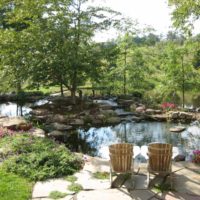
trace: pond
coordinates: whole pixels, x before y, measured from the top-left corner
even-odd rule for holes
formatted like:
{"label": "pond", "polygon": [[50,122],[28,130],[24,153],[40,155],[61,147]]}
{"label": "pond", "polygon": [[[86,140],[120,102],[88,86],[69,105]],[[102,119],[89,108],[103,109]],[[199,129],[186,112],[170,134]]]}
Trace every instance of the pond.
{"label": "pond", "polygon": [[19,106],[18,104],[11,102],[6,102],[8,103],[4,103],[0,104],[0,115],[12,117],[16,116],[20,116],[28,114],[32,109],[30,109],[28,105],[23,106]]}
{"label": "pond", "polygon": [[5,116],[13,117],[16,116],[22,116],[27,115],[33,110],[29,107],[36,105],[42,105],[50,101],[46,100],[47,99],[41,99],[43,100],[39,100],[34,103],[26,103],[25,105],[21,106],[19,105],[15,102],[11,102],[1,103],[0,106],[0,115]]}
{"label": "pond", "polygon": [[[179,154],[184,154],[188,160],[191,154],[192,150],[196,149],[200,149],[200,125],[198,124],[187,125],[186,131],[179,133],[173,133],[169,131],[170,128],[176,126],[177,124],[168,123],[160,122],[142,122],[138,123],[131,121],[127,117],[127,121],[114,126],[100,127],[98,128],[92,127],[88,129],[78,129],[70,133],[68,132],[62,136],[57,139],[65,143],[67,147],[74,151],[81,152],[94,156],[98,156],[104,158],[108,158],[108,145],[121,142],[126,142],[134,144],[135,148],[135,156],[139,157],[139,159],[144,160],[147,158],[146,152],[147,150],[147,145],[152,142],[165,142],[173,144],[174,150],[173,148],[174,157]],[[48,102],[47,100],[41,100],[31,104],[27,104],[22,107],[19,106],[15,103],[11,103],[11,102],[0,104],[0,114],[10,116],[24,115],[28,114],[31,110],[30,105],[41,105]],[[102,101],[102,100],[96,102],[100,103],[104,103],[115,106],[118,105],[112,101]],[[117,112],[123,113],[125,111],[122,109],[118,109]]]}
{"label": "pond", "polygon": [[136,156],[140,159],[146,161],[147,157],[146,153],[148,144],[154,142],[165,142],[169,143],[173,145],[173,157],[179,154],[183,154],[186,155],[186,159],[189,159],[193,149],[200,148],[198,145],[200,145],[200,130],[199,125],[195,124],[188,127],[185,132],[179,133],[173,133],[168,130],[175,125],[171,123],[157,122],[143,122],[139,123],[129,122],[125,122],[118,125],[98,128],[92,127],[87,130],[80,129],[70,134],[69,133],[60,138],[70,149],[88,154],[94,156],[98,156],[104,158],[108,158],[108,145],[121,142],[126,142],[134,144],[135,148],[135,158]]}

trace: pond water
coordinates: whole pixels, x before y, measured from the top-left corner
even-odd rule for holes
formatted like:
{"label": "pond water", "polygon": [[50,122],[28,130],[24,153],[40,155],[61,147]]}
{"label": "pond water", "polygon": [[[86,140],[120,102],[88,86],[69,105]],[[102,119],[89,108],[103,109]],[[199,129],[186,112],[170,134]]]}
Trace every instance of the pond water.
{"label": "pond water", "polygon": [[[187,159],[190,159],[191,152],[196,149],[200,149],[200,126],[197,122],[191,125],[187,125],[186,131],[179,133],[173,133],[169,131],[170,128],[176,126],[177,124],[168,123],[160,122],[143,122],[137,123],[130,121],[128,117],[126,121],[114,126],[100,127],[98,128],[92,127],[86,130],[84,129],[79,129],[70,133],[68,132],[58,139],[66,144],[71,150],[85,153],[94,156],[98,156],[104,158],[108,158],[108,145],[121,142],[126,142],[134,144],[135,157],[137,156],[141,161],[147,159],[146,150],[147,152],[147,145],[152,142],[165,142],[173,144],[173,157],[179,154],[185,154]],[[30,106],[33,104],[26,104],[25,106],[21,107],[14,103],[9,102],[7,103],[0,104],[0,114],[2,115],[13,116],[29,114],[31,110]],[[103,103],[115,106],[118,105],[112,101],[107,100],[101,101],[96,102]],[[35,102],[34,105],[41,105],[48,102],[47,100],[42,100]],[[122,113],[125,111],[119,108],[118,112]]]}
{"label": "pond water", "polygon": [[8,103],[4,103],[0,104],[0,115],[12,117],[16,116],[20,116],[28,114],[32,109],[31,108],[30,109],[28,105],[22,106],[20,106],[15,103],[11,102],[6,102]]}
{"label": "pond water", "polygon": [[15,102],[11,102],[1,103],[0,106],[0,115],[12,117],[17,116],[21,116],[28,115],[32,109],[30,107],[34,105],[42,105],[49,102],[48,100],[44,99],[40,100],[39,100],[34,103],[30,104],[32,103],[26,103],[25,105],[21,106],[19,105]]}
{"label": "pond water", "polygon": [[143,122],[139,123],[129,122],[125,122],[118,125],[98,128],[93,127],[87,130],[80,129],[70,134],[66,134],[61,140],[70,148],[76,151],[82,152],[94,156],[98,156],[104,158],[108,158],[108,145],[121,142],[126,142],[134,144],[135,148],[135,156],[139,156],[139,159],[143,160],[147,159],[146,153],[148,144],[154,142],[165,142],[169,143],[173,145],[173,157],[179,154],[183,154],[186,155],[186,159],[190,159],[190,155],[194,149],[200,148],[200,130],[199,125],[194,125],[188,126],[185,132],[179,133],[173,133],[168,130],[175,125],[171,123],[151,122]]}

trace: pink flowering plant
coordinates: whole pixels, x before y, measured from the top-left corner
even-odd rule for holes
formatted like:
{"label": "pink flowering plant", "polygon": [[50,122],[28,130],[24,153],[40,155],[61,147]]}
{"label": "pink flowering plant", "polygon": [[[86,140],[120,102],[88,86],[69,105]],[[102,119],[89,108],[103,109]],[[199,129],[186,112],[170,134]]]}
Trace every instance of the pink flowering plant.
{"label": "pink flowering plant", "polygon": [[172,110],[176,108],[176,105],[173,103],[167,102],[165,102],[161,104],[162,109],[167,111]]}
{"label": "pink flowering plant", "polygon": [[200,164],[200,150],[195,150],[193,151],[193,155],[192,162],[193,162],[197,164]]}
{"label": "pink flowering plant", "polygon": [[6,128],[0,127],[0,138],[2,138],[6,136],[11,136],[15,134],[15,132]]}

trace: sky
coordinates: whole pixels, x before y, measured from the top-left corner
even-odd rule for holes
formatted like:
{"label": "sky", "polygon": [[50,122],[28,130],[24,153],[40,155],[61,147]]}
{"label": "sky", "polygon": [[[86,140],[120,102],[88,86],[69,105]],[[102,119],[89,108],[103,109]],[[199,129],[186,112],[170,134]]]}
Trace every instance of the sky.
{"label": "sky", "polygon": [[[124,15],[138,21],[140,25],[149,25],[153,27],[156,31],[155,33],[157,34],[161,34],[165,35],[169,30],[172,30],[172,25],[170,12],[171,14],[172,10],[172,9],[168,7],[168,1],[166,0],[93,0],[93,3],[103,6],[107,6],[115,10],[120,12]],[[95,40],[102,41],[116,37],[116,36],[113,31],[110,31],[105,34],[101,33],[96,34],[95,39]]]}

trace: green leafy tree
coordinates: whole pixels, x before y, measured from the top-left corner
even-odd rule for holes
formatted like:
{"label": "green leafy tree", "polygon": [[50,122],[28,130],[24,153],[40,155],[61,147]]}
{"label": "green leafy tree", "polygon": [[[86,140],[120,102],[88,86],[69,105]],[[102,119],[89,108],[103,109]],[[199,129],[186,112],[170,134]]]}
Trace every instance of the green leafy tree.
{"label": "green leafy tree", "polygon": [[[3,71],[20,79],[18,82],[22,83],[26,81],[31,87],[38,87],[41,85],[60,85],[62,93],[64,84],[71,92],[73,99],[75,99],[75,95],[78,85],[83,85],[86,79],[96,75],[97,68],[99,64],[98,57],[98,47],[91,41],[95,31],[109,27],[113,23],[117,22],[111,18],[118,13],[106,8],[95,7],[86,6],[88,0],[62,0],[58,2],[53,0],[43,1],[31,1],[25,0],[21,1],[15,0],[12,3],[12,8],[8,11],[6,16],[2,20],[6,22],[7,29],[1,30],[1,41],[3,44],[2,55],[1,59],[3,60],[2,65]],[[7,26],[10,24],[27,24],[27,27],[20,31]],[[6,1],[1,2],[1,10],[8,6],[7,0]],[[13,51],[17,55],[12,59],[13,55],[14,56]],[[6,36],[9,35],[6,42]]]}
{"label": "green leafy tree", "polygon": [[193,27],[193,23],[197,20],[199,19],[200,15],[200,8],[199,10],[200,5],[200,1],[198,0],[169,0],[169,5],[174,7],[174,9],[172,13],[174,24],[175,27],[178,27],[183,29],[184,31],[189,33],[190,34],[192,33],[190,32]]}
{"label": "green leafy tree", "polygon": [[188,44],[180,45],[182,46],[169,42],[171,43],[168,43],[165,49],[164,55],[165,57],[163,65],[163,69],[165,73],[165,84],[172,93],[174,93],[177,91],[181,91],[182,95],[182,105],[184,109],[185,103],[185,92],[194,88],[194,86],[197,86],[199,74],[195,72],[195,71],[192,65],[191,54],[189,53],[191,49],[189,48],[191,48]]}

